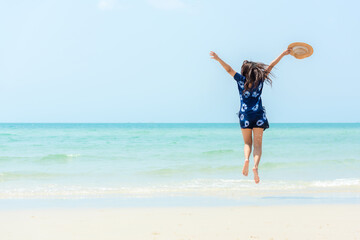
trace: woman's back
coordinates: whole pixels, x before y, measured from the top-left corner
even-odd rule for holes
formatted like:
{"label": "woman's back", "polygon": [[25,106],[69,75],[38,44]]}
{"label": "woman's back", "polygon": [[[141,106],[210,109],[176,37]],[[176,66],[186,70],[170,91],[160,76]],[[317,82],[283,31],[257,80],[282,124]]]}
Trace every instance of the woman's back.
{"label": "woman's back", "polygon": [[263,113],[264,109],[262,105],[261,97],[263,86],[263,82],[261,82],[256,86],[251,89],[246,90],[244,89],[246,81],[245,77],[238,73],[234,74],[234,78],[237,82],[239,92],[240,96],[240,114],[254,114]]}

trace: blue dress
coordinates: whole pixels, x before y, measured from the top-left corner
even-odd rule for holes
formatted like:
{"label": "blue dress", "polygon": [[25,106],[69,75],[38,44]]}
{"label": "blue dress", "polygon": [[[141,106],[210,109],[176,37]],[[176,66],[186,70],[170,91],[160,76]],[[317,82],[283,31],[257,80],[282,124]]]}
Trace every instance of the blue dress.
{"label": "blue dress", "polygon": [[265,129],[269,128],[269,124],[266,115],[265,109],[262,105],[261,95],[264,83],[262,82],[255,88],[251,90],[244,92],[244,86],[246,79],[245,77],[238,73],[234,74],[234,78],[237,82],[239,92],[240,96],[240,110],[238,114],[241,128],[246,128],[250,129],[255,128],[261,128]]}

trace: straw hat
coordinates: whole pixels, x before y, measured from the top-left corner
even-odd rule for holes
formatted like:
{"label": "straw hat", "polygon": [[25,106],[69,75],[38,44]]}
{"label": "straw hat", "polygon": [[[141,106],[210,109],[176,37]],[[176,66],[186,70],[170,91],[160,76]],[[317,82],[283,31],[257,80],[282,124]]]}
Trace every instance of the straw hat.
{"label": "straw hat", "polygon": [[291,50],[290,54],[296,58],[298,59],[302,59],[311,56],[313,53],[313,48],[308,44],[301,42],[295,42],[293,43],[292,43],[287,47],[291,49]]}

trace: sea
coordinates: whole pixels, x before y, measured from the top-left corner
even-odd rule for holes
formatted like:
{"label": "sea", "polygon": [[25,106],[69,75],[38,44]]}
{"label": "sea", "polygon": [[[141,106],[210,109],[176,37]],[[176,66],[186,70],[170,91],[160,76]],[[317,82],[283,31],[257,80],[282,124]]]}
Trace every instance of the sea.
{"label": "sea", "polygon": [[239,123],[103,123],[99,124],[69,123],[53,124],[31,123],[0,123],[0,202],[2,206],[22,206],[26,203],[42,205],[60,203],[70,206],[91,206],[96,205],[113,206],[231,205],[254,204],[339,203],[356,204],[360,203],[360,123],[274,123],[263,133],[263,151],[259,167],[260,183],[254,184],[252,170],[253,160],[251,156],[249,176],[242,176],[242,167],[244,160],[243,148],[244,146]]}

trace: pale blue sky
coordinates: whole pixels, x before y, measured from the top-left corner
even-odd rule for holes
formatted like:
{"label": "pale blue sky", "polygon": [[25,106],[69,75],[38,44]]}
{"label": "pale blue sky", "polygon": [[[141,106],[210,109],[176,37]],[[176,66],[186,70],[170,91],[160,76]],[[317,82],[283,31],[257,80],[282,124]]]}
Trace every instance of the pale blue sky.
{"label": "pale blue sky", "polygon": [[291,42],[298,41],[307,42],[313,46],[314,52],[312,57],[300,61],[287,55],[274,71],[273,87],[265,86],[263,93],[263,101],[270,123],[279,122],[360,122],[359,94],[360,18],[358,12],[360,5],[357,1],[286,1],[138,0],[65,0],[0,1],[0,80],[1,122],[238,122],[236,114],[239,108],[239,98],[235,81],[213,60],[209,59],[209,51],[214,50],[238,72],[244,59],[269,63],[281,53]]}

